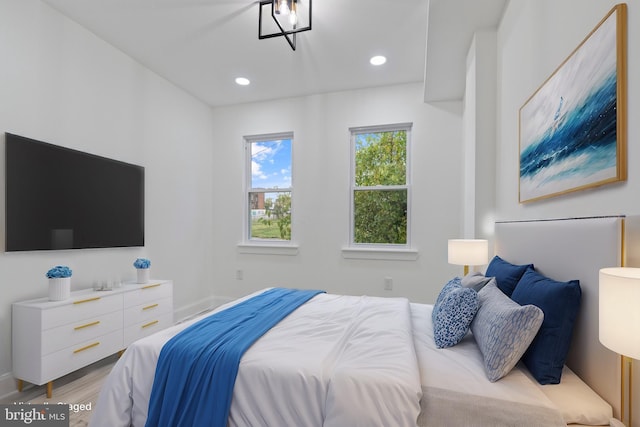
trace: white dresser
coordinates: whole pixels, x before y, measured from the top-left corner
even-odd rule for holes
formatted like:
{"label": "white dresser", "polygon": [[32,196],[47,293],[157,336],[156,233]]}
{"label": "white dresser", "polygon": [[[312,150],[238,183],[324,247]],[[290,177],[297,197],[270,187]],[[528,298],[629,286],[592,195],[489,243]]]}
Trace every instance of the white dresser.
{"label": "white dresser", "polygon": [[172,286],[171,282],[152,281],[147,285],[139,285],[137,289],[124,293],[123,314],[123,348],[125,348],[138,339],[170,326],[173,324],[173,305]]}
{"label": "white dresser", "polygon": [[69,299],[62,301],[53,301],[43,298],[14,303],[12,309],[12,334],[13,374],[18,380],[18,389],[22,388],[23,380],[38,385],[47,384],[47,397],[51,398],[53,380],[122,350],[136,340],[172,325],[173,321],[173,288],[171,280],[152,280],[147,284],[126,284],[111,291],[96,291],[89,289],[72,292]]}

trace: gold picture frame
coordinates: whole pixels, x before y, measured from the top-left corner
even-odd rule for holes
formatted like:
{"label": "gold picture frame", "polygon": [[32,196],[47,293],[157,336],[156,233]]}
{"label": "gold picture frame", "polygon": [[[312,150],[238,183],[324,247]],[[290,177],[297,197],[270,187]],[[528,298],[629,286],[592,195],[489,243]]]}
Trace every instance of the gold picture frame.
{"label": "gold picture frame", "polygon": [[627,17],[627,6],[623,3],[614,6],[592,31],[525,103],[519,111],[519,203],[526,203],[625,180],[627,176],[626,148],[627,144],[627,77],[626,73]]}

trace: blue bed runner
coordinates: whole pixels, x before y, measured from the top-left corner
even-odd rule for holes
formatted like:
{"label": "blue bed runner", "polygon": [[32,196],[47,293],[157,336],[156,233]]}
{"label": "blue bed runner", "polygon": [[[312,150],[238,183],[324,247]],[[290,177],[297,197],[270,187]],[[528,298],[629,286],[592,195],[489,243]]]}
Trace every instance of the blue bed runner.
{"label": "blue bed runner", "polygon": [[174,426],[201,426],[226,427],[228,419],[234,386],[241,357],[248,348],[265,333],[297,308],[322,291],[273,288],[243,302],[208,317],[192,325],[169,340],[162,348],[159,357],[149,404],[146,427]]}

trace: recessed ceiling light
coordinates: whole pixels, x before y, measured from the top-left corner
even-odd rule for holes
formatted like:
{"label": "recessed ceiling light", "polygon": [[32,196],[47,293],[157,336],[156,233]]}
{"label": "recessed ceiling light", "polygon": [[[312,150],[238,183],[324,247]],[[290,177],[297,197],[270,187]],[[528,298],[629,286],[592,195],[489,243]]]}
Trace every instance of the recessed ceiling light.
{"label": "recessed ceiling light", "polygon": [[377,66],[382,65],[387,61],[386,57],[379,55],[378,56],[374,56],[370,59],[370,63],[373,65]]}
{"label": "recessed ceiling light", "polygon": [[242,77],[239,77],[235,79],[236,84],[243,86],[249,85],[250,84],[250,80],[246,78]]}

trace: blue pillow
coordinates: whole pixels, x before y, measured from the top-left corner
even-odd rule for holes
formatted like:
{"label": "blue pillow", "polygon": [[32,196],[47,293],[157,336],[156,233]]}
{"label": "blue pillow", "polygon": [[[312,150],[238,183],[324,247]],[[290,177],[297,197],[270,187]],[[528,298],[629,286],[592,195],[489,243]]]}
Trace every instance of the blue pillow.
{"label": "blue pillow", "polygon": [[438,308],[433,324],[434,334],[434,338],[437,348],[445,348],[453,346],[459,343],[465,336],[469,330],[470,325],[479,307],[478,293],[473,289],[469,288],[463,288],[459,283],[457,288],[451,289],[441,301]]}
{"label": "blue pillow", "polygon": [[543,313],[541,309],[533,305],[521,306],[509,298],[497,288],[495,281],[492,280],[478,292],[480,307],[471,325],[471,330],[485,361],[485,369],[488,379],[493,383],[508,374],[521,358],[538,332],[543,320]]}
{"label": "blue pillow", "polygon": [[581,288],[578,280],[563,282],[556,281],[542,275],[532,269],[527,269],[517,285],[511,297],[515,301],[521,304],[534,304],[544,312],[544,320],[540,329],[522,360],[537,381],[541,384],[556,384],[560,382],[563,368],[570,345],[574,323],[580,309],[581,297]]}
{"label": "blue pillow", "polygon": [[442,301],[451,290],[461,287],[461,280],[459,277],[455,277],[448,282],[447,282],[441,290],[438,296],[432,312],[432,320],[435,324],[435,320],[437,312],[440,308]]}
{"label": "blue pillow", "polygon": [[510,296],[527,268],[534,268],[533,264],[519,265],[515,265],[508,262],[496,255],[491,261],[486,270],[485,276],[492,276],[496,278],[497,286],[505,295]]}

